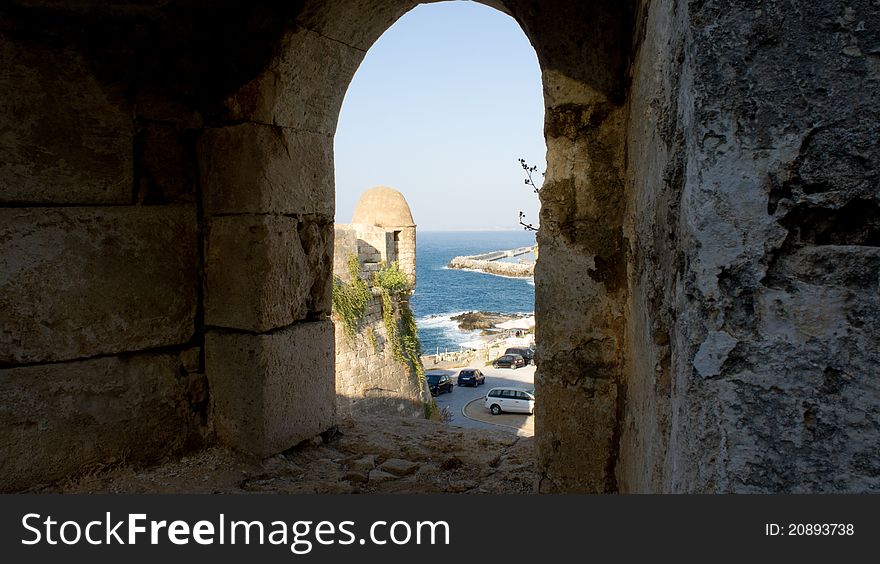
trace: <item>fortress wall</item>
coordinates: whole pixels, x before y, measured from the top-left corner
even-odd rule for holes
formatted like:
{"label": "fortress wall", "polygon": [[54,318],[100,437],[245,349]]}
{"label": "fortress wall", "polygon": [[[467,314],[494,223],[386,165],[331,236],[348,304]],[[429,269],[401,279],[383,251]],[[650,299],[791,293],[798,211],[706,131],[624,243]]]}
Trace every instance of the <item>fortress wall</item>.
{"label": "fortress wall", "polygon": [[622,491],[719,492],[876,492],[880,486],[878,417],[880,413],[880,319],[880,191],[875,172],[880,169],[877,62],[866,46],[880,43],[877,8],[871,1],[814,3],[797,10],[787,5],[764,4],[756,11],[749,2],[695,2],[643,2],[629,109],[626,235],[628,270],[626,399],[617,476]]}
{"label": "fortress wall", "polygon": [[[341,417],[353,417],[382,414],[421,417],[425,415],[424,403],[431,400],[419,375],[395,357],[383,318],[381,294],[379,288],[373,288],[373,292],[357,334],[350,335],[338,319],[335,323],[335,381],[337,414]],[[347,257],[357,256],[360,267],[359,275],[369,282],[373,273],[378,271],[381,263],[393,257],[400,242],[394,241],[394,230],[358,224],[350,225],[337,225],[334,254],[335,276],[349,283]],[[402,251],[414,255],[414,248]]]}
{"label": "fortress wall", "polygon": [[[541,193],[540,257],[535,268],[537,329],[542,361],[536,376],[540,492],[672,491],[676,492],[875,491],[880,487],[878,261],[880,218],[878,195],[878,10],[873,0],[760,4],[748,1],[486,0],[516,19],[536,50],[544,85],[548,169]],[[214,441],[261,456],[278,452],[327,429],[335,422],[334,339],[330,324],[333,259],[333,135],[347,86],[369,46],[416,2],[360,0],[273,2],[234,0],[203,10],[165,2],[41,2],[17,0],[0,8],[0,281],[0,488],[16,490],[121,461],[150,462]],[[415,229],[401,229],[396,255],[407,273],[415,276]]]}

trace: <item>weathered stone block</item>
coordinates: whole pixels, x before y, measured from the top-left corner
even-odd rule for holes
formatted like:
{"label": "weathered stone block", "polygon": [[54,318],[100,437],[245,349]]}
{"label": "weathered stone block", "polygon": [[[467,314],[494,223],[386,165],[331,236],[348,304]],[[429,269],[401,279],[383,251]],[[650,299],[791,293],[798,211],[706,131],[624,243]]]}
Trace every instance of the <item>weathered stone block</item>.
{"label": "weathered stone block", "polygon": [[326,317],[330,315],[332,306],[333,266],[334,252],[333,225],[331,221],[307,217],[301,219],[298,225],[298,233],[301,244],[307,257],[309,274],[311,278],[311,284],[307,301],[307,308],[312,318]]}
{"label": "weathered stone block", "polygon": [[333,325],[326,320],[298,324],[270,334],[254,335],[248,334],[209,332],[206,341],[206,363],[213,403],[214,425],[220,441],[239,450],[265,456],[282,451],[329,428],[334,423],[335,411]]}
{"label": "weathered stone block", "polygon": [[172,125],[148,123],[144,126],[140,136],[142,149],[138,191],[138,200],[148,203],[186,203],[195,201],[195,188],[198,174],[195,155],[190,138],[194,135],[193,131],[178,125]]}
{"label": "weathered stone block", "polygon": [[185,343],[193,335],[197,296],[198,261],[195,208],[188,206],[146,207],[0,209],[0,363],[18,363],[66,360]]}
{"label": "weathered stone block", "polygon": [[0,491],[14,491],[116,463],[153,461],[198,443],[200,435],[192,417],[185,379],[180,379],[181,361],[177,354],[145,354],[6,369],[0,369],[0,471]]}
{"label": "weathered stone block", "polygon": [[127,204],[132,202],[133,178],[133,120],[122,90],[107,87],[94,76],[82,56],[69,49],[51,49],[13,41],[0,36],[0,138],[0,202],[86,204]]}
{"label": "weathered stone block", "polygon": [[334,213],[332,140],[330,136],[267,125],[247,123],[241,125],[205,130],[198,144],[201,173],[205,196],[205,209],[208,214],[245,213],[317,214],[332,218]]}
{"label": "weathered stone block", "polygon": [[[566,492],[592,493],[613,491],[613,472],[607,461],[613,454],[613,431],[616,418],[617,386],[613,381],[584,378],[577,385],[565,388],[547,385],[538,379],[540,399],[536,404],[536,438],[542,453],[542,473],[539,491],[543,493]],[[552,370],[552,366],[542,366],[543,371]]]}
{"label": "weathered stone block", "polygon": [[[340,40],[344,38],[346,43],[363,52],[370,48],[374,41],[400,17],[419,3],[414,0],[406,0],[391,2],[384,0],[346,0],[346,1],[330,3],[324,2],[304,2],[303,9],[299,16],[300,21],[303,26],[324,37]],[[364,25],[363,13],[369,13],[371,25]]]}
{"label": "weathered stone block", "polygon": [[[260,332],[284,326],[305,318],[310,311],[321,314],[329,312],[330,242],[326,240],[308,250],[317,257],[310,257],[304,248],[298,230],[299,224],[295,218],[261,215],[215,217],[211,222],[207,240],[207,276],[205,318],[208,325]],[[315,268],[319,263],[327,265],[324,269]]]}
{"label": "weathered stone block", "polygon": [[225,103],[229,119],[236,121],[246,120],[270,124],[277,124],[303,131],[311,131],[330,136],[334,133],[346,88],[326,88],[327,84],[348,84],[366,52],[302,28],[285,35],[276,51],[278,55],[266,70],[228,99]]}

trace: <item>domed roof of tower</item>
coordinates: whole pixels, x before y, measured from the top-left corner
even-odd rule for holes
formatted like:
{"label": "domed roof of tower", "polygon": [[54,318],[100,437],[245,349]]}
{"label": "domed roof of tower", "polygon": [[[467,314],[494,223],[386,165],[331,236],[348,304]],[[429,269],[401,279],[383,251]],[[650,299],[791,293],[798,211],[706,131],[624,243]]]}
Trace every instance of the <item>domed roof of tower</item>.
{"label": "domed roof of tower", "polygon": [[351,223],[371,225],[381,227],[406,227],[415,226],[409,205],[403,195],[398,191],[385,186],[378,186],[365,191],[361,196],[355,208]]}

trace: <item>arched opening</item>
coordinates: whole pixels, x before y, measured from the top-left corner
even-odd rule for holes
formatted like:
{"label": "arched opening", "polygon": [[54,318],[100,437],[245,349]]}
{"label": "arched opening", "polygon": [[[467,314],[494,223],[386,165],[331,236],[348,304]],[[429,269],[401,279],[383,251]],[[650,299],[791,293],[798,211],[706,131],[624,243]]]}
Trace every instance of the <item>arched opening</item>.
{"label": "arched opening", "polygon": [[[485,0],[517,21],[538,55],[544,92],[548,174],[541,192],[541,260],[534,278],[541,353],[538,452],[541,491],[870,491],[878,486],[877,312],[876,75],[865,10],[838,2],[814,3],[808,11],[780,2],[761,10],[729,10],[719,2],[583,0]],[[333,137],[343,96],[364,54],[380,35],[418,2],[403,0],[168,2],[82,2],[5,2],[0,10],[0,347],[0,489],[19,490],[122,460],[147,463],[216,441],[259,455],[277,453],[334,425],[333,334],[330,318],[333,226]]]}
{"label": "arched opening", "polygon": [[[202,11],[174,3],[148,8],[82,8],[14,6],[4,18],[3,54],[19,70],[3,78],[3,86],[38,93],[46,83],[57,94],[76,84],[75,95],[52,99],[68,111],[52,114],[37,97],[18,97],[21,113],[39,118],[13,123],[3,149],[26,165],[2,170],[16,190],[3,195],[14,264],[3,309],[12,313],[3,363],[12,373],[5,382],[30,382],[9,409],[17,434],[7,444],[16,484],[29,484],[37,467],[47,480],[125,454],[146,435],[156,440],[137,452],[146,461],[195,443],[216,441],[260,456],[278,453],[334,425],[332,294],[333,200],[333,137],[344,94],[367,49],[416,1],[307,0],[278,7],[240,1],[205,20]],[[622,206],[624,100],[632,15],[629,5],[611,1],[534,3],[520,0],[488,1],[484,3],[514,17],[538,55],[544,92],[548,174],[541,195],[541,259],[534,277],[541,355],[538,448],[543,491],[613,491],[621,391],[623,271]],[[57,381],[75,384],[69,393],[90,406],[109,404],[85,424],[76,409],[55,417],[50,393]],[[90,150],[47,166],[32,155],[65,154],[66,140],[45,135],[47,130],[89,135]],[[106,448],[60,461],[53,446],[69,433],[86,445],[97,432]],[[55,287],[54,277],[74,282],[63,294],[70,308],[37,307],[42,280]],[[40,418],[61,430],[42,440],[28,412],[31,400],[46,406]],[[117,397],[120,386],[131,390],[133,400]],[[29,167],[46,172],[30,179]],[[103,377],[93,390],[95,371]]]}
{"label": "arched opening", "polygon": [[[534,387],[531,348],[534,338],[534,286],[533,275],[535,235],[520,228],[518,210],[537,225],[538,199],[516,158],[523,156],[544,171],[543,96],[538,58],[518,24],[509,16],[479,3],[445,2],[417,6],[392,25],[368,51],[347,91],[335,134],[336,234],[334,275],[346,280],[334,290],[343,295],[335,302],[338,416],[346,417],[363,413],[433,415],[466,427],[492,428],[516,426],[525,434],[533,434],[534,417],[514,415],[492,418],[485,406],[474,403],[493,386]],[[381,291],[379,268],[392,269],[394,259],[415,284],[393,307],[405,307],[415,320],[421,355],[400,363],[390,357],[403,326],[388,328],[378,295],[358,312],[357,331],[351,331],[352,304],[348,256],[360,258],[360,275],[376,293]],[[526,349],[524,370],[496,370],[488,363],[515,346]],[[527,252],[462,268],[453,258],[529,248]],[[426,398],[418,383],[426,369],[428,381],[443,379],[436,399]],[[405,237],[409,254],[401,258],[392,238],[418,224],[415,235]],[[468,368],[478,371],[479,390],[465,376],[457,388],[459,370]],[[391,217],[391,194],[408,210],[399,221]],[[526,326],[508,330],[495,326],[516,321]],[[371,186],[390,185],[404,194]]]}
{"label": "arched opening", "polygon": [[[535,273],[536,309],[541,347],[541,368],[536,375],[539,427],[537,437],[542,491],[615,491],[615,470],[622,404],[622,368],[626,282],[623,232],[624,106],[631,14],[628,6],[613,2],[561,2],[551,13],[517,2],[491,4],[516,18],[537,52],[543,78],[548,169],[541,195],[541,260]],[[293,350],[308,346],[310,355],[329,353],[293,371],[266,371],[253,389],[297,388],[296,382],[322,382],[302,392],[316,408],[297,412],[297,425],[279,424],[272,417],[285,412],[284,393],[265,397],[262,411],[246,413],[247,425],[240,424],[240,396],[222,393],[230,369],[233,359],[211,365],[212,333],[208,333],[208,369],[216,404],[230,407],[218,413],[217,425],[221,437],[229,420],[227,440],[236,443],[235,428],[283,429],[284,442],[290,443],[323,430],[334,417],[321,409],[332,404],[332,356],[329,349],[330,271],[329,242],[332,219],[332,140],[343,96],[367,48],[414,3],[405,1],[366,6],[353,2],[330,6],[308,1],[297,19],[298,27],[286,33],[270,66],[225,101],[230,118],[247,124],[223,129],[241,129],[249,147],[262,147],[267,157],[279,155],[296,182],[273,185],[273,160],[260,163],[268,180],[243,203],[243,211],[280,213],[298,218],[298,232],[314,233],[303,240],[317,245],[304,255],[315,261],[303,286],[313,290],[301,315],[290,317],[286,308],[280,312],[290,326],[267,335],[236,334],[235,339],[260,342],[258,355],[274,366],[279,356],[294,363]],[[211,311],[210,262],[206,314]],[[286,342],[278,342],[290,332],[306,332]],[[261,248],[288,250],[268,240]],[[269,303],[258,306],[260,312],[276,311]],[[221,350],[236,350],[228,341]],[[253,293],[248,287],[246,300],[253,301]],[[267,452],[277,447],[264,442]]]}

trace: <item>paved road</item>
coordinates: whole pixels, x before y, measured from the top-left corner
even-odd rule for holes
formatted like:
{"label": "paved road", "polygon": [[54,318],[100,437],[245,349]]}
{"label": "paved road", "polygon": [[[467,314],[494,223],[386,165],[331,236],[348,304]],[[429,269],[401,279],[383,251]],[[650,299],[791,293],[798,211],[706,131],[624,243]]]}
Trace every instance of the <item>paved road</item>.
{"label": "paved road", "polygon": [[[451,424],[462,427],[477,428],[507,429],[513,432],[518,432],[513,428],[499,426],[470,419],[462,415],[462,410],[466,404],[475,399],[484,397],[488,390],[497,386],[513,386],[525,388],[533,387],[535,366],[528,366],[514,370],[505,368],[495,369],[490,366],[479,366],[473,365],[481,370],[486,377],[486,384],[475,388],[454,386],[453,392],[441,394],[435,398],[437,405],[441,409],[448,406],[453,416]],[[503,416],[506,424],[516,424],[520,418],[525,423],[526,418],[531,418],[535,416],[513,414]],[[428,369],[427,373],[448,373],[454,384],[458,373],[460,369]]]}

